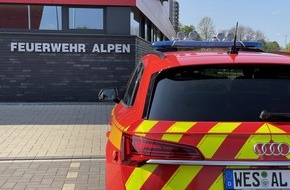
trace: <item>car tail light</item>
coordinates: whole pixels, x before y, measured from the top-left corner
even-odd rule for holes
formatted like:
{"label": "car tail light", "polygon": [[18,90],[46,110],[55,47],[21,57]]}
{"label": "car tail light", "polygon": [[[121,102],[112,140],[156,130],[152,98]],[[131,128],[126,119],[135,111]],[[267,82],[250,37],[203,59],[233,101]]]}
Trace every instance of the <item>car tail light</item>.
{"label": "car tail light", "polygon": [[152,159],[175,160],[200,160],[204,159],[198,149],[192,146],[180,144],[164,141],[160,141],[146,138],[137,136],[133,136],[125,135],[123,138],[123,163],[125,164],[139,166],[145,163],[147,160]]}

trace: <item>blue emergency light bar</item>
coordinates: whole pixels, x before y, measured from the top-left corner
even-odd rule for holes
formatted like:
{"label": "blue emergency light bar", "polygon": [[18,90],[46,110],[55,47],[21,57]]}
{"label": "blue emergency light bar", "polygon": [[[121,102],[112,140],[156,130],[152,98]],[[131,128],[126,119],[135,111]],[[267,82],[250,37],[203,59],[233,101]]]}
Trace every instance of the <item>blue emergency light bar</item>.
{"label": "blue emergency light bar", "polygon": [[[229,48],[234,46],[234,42],[232,41],[200,41],[184,40],[181,40],[177,41],[160,41],[152,43],[151,47],[159,49],[174,48]],[[237,41],[236,43],[236,47],[239,48],[260,48],[262,47],[262,43],[258,42],[245,42]]]}

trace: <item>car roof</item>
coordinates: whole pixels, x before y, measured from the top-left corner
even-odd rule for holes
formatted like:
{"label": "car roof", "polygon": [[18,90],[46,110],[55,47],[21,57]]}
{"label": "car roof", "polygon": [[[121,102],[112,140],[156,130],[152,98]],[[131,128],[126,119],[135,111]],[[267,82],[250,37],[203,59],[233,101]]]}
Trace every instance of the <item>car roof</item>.
{"label": "car roof", "polygon": [[275,53],[271,53],[246,51],[240,51],[236,54],[232,54],[225,51],[218,51],[215,50],[211,51],[178,51],[160,52],[156,52],[150,53],[143,57],[143,61],[146,67],[150,67],[153,73],[167,68],[183,66],[202,65],[237,64],[283,64],[290,65],[290,54],[283,53],[279,52]]}
{"label": "car roof", "polygon": [[254,52],[244,52],[242,51],[237,54],[231,54],[224,51],[216,51],[202,52],[198,51],[196,52],[170,52],[166,53],[168,59],[177,59],[179,64],[184,65],[190,64],[194,64],[193,61],[197,64],[219,64],[223,63],[228,64],[246,63],[248,64],[271,63],[290,64],[290,56],[281,55],[272,53]]}

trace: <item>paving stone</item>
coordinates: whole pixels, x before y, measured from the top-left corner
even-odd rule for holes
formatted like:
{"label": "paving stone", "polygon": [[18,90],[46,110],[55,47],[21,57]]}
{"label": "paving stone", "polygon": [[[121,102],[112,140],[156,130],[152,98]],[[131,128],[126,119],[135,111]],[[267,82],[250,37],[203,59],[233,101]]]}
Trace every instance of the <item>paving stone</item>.
{"label": "paving stone", "polygon": [[[44,190],[63,189],[67,190],[74,189],[105,189],[105,184],[104,180],[105,168],[103,159],[105,155],[106,133],[109,129],[108,122],[113,104],[83,103],[8,103],[0,103],[0,189],[30,190],[39,189]],[[94,158],[102,158],[102,160],[97,160]]]}

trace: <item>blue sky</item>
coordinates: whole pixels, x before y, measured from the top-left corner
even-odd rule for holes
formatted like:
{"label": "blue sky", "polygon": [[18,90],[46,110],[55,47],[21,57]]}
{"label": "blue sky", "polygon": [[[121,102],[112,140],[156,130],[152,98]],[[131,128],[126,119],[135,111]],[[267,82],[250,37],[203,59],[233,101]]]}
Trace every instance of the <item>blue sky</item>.
{"label": "blue sky", "polygon": [[271,41],[277,41],[281,47],[285,47],[285,40],[288,44],[290,41],[290,0],[240,0],[236,1],[224,0],[176,0],[179,2],[180,10],[179,21],[184,25],[192,25],[196,27],[202,18],[206,16],[212,18],[217,32],[224,29],[228,29],[234,26],[239,21],[239,25],[248,26],[255,30],[261,30],[266,37],[266,40]]}

